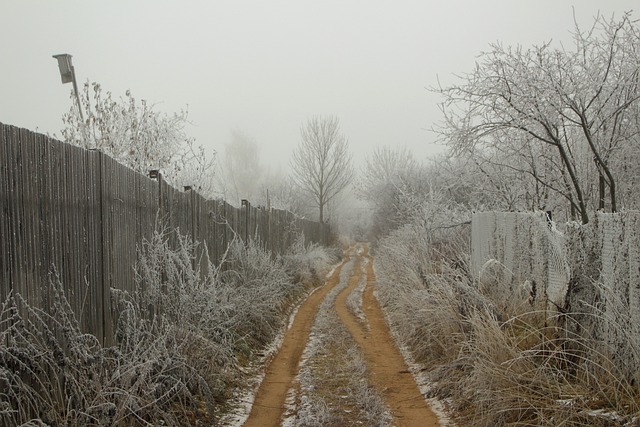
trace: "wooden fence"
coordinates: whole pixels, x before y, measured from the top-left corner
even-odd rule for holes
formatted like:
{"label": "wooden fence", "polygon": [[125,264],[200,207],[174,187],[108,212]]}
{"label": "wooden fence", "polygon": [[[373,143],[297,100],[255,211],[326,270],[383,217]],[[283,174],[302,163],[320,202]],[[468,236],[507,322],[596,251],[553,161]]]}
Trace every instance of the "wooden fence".
{"label": "wooden fence", "polygon": [[105,344],[110,344],[113,330],[111,288],[133,291],[135,286],[134,268],[140,243],[151,238],[159,220],[171,231],[189,235],[196,241],[206,243],[211,258],[217,265],[234,235],[244,239],[257,239],[263,247],[275,254],[281,253],[289,247],[298,232],[302,232],[308,241],[327,245],[329,230],[328,225],[300,219],[287,211],[257,209],[249,205],[236,208],[223,201],[205,199],[193,191],[178,191],[159,178],[152,179],[135,172],[99,151],[87,150],[55,140],[44,135],[0,123],[0,302],[5,301],[10,292],[21,295],[32,305],[47,309],[53,304],[48,277],[54,270],[59,275],[70,303],[78,318],[84,331],[94,334]]}

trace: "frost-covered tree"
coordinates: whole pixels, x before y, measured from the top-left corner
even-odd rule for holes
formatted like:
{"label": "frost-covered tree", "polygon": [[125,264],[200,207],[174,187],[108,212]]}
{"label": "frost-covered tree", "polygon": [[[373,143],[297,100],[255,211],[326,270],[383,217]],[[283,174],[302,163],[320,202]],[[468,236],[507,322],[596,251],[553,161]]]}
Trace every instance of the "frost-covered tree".
{"label": "frost-covered tree", "polygon": [[276,209],[287,210],[301,217],[308,217],[314,213],[309,211],[309,205],[313,203],[308,199],[308,196],[297,187],[289,175],[280,170],[267,170],[260,184],[259,194],[256,200],[258,204]]}
{"label": "frost-covered tree", "polygon": [[144,100],[138,101],[128,90],[124,98],[114,99],[111,93],[103,90],[100,84],[86,82],[79,96],[85,113],[84,122],[76,106],[63,116],[64,127],[61,133],[64,141],[84,148],[100,150],[139,173],[145,174],[152,169],[158,169],[170,183],[178,187],[189,184],[207,198],[213,195],[213,181],[215,153],[208,155],[202,146],[196,146],[193,138],[188,137],[185,131],[188,115],[186,111],[169,115],[154,110],[152,105]]}
{"label": "frost-covered tree", "polygon": [[365,164],[357,181],[356,186],[359,196],[364,199],[373,203],[378,203],[380,200],[380,191],[390,186],[395,186],[399,185],[403,178],[415,174],[420,166],[409,150],[405,148],[393,148],[386,146],[377,148],[369,155],[365,156]]}
{"label": "frost-covered tree", "polygon": [[307,198],[293,182],[291,177],[279,170],[274,170],[262,163],[260,155],[260,147],[256,139],[239,130],[234,130],[231,134],[230,142],[225,144],[223,153],[218,164],[217,183],[216,187],[219,194],[230,203],[239,204],[242,199],[248,199],[253,206],[267,207],[283,210],[287,210],[301,216],[307,216],[309,202]]}
{"label": "frost-covered tree", "polygon": [[[560,183],[538,174],[539,183],[565,196],[576,215],[585,223],[589,221],[590,201],[586,194],[592,182],[588,169],[595,168],[599,188],[598,207],[604,208],[605,190],[608,190],[608,206],[611,211],[618,210],[617,181],[622,178],[616,176],[611,163],[623,146],[630,143],[636,136],[628,124],[633,120],[640,93],[638,64],[640,60],[640,32],[636,23],[626,13],[619,21],[597,17],[592,28],[584,33],[576,24],[573,49],[554,47],[549,43],[527,49],[493,44],[488,52],[482,54],[474,70],[463,76],[461,83],[440,90],[444,98],[442,108],[446,119],[440,130],[456,153],[467,155],[480,146],[502,150],[511,145],[515,135],[517,140],[544,147],[544,155],[561,169],[562,179]],[[593,163],[583,169],[585,157]]]}
{"label": "frost-covered tree", "polygon": [[426,170],[422,164],[416,160],[411,152],[405,148],[393,148],[384,146],[376,149],[370,154],[365,157],[365,165],[361,169],[356,185],[356,193],[360,199],[367,202],[373,211],[372,224],[374,237],[385,234],[406,222],[411,208],[406,202],[409,198],[418,197],[425,198],[429,192],[430,186],[426,178]]}
{"label": "frost-covered tree", "polygon": [[[489,209],[507,211],[538,210],[551,210],[556,212],[565,210],[566,202],[570,197],[571,190],[562,169],[557,163],[554,153],[537,144],[530,144],[527,138],[519,138],[519,134],[513,134],[509,144],[498,144],[491,146],[476,147],[465,155],[453,158],[439,159],[435,166],[439,173],[435,174],[437,181],[447,181],[444,185],[452,195],[466,193],[471,202],[467,203],[471,208],[478,210]],[[590,189],[587,189],[587,198],[591,197]],[[581,171],[590,169],[580,166]]]}
{"label": "frost-covered tree", "polygon": [[352,181],[353,171],[351,163],[352,158],[348,148],[348,141],[341,131],[338,117],[332,116],[316,117],[309,119],[301,129],[301,142],[293,153],[291,165],[294,182],[313,199],[314,204],[318,209],[320,222],[324,222],[326,206]]}
{"label": "frost-covered tree", "polygon": [[258,203],[259,194],[262,180],[265,173],[264,167],[261,163],[258,143],[255,139],[239,130],[234,130],[231,134],[231,138],[229,143],[225,144],[224,150],[223,161],[219,162],[219,170],[217,184],[219,193],[232,204],[239,204],[241,199],[247,199],[253,204]]}

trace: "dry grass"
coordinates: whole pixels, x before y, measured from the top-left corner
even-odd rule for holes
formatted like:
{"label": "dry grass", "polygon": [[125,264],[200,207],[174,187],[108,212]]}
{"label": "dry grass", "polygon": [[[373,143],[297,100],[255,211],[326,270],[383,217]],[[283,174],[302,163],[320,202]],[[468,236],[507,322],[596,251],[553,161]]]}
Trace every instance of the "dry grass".
{"label": "dry grass", "polygon": [[56,296],[53,312],[49,313],[31,306],[19,295],[11,296],[4,302],[0,316],[5,323],[0,339],[0,419],[4,425],[119,425],[125,423],[131,425],[144,425],[151,420],[161,420],[168,424],[178,425],[196,415],[203,419],[212,419],[214,402],[207,398],[212,393],[202,375],[188,363],[183,351],[185,340],[176,333],[172,326],[158,319],[151,321],[142,318],[133,305],[122,315],[119,330],[119,346],[104,348],[93,335],[83,334],[65,298],[59,281],[54,277],[51,282],[51,292]]}
{"label": "dry grass", "polygon": [[[631,426],[640,423],[640,391],[635,372],[630,372],[619,359],[638,360],[640,354],[627,319],[614,307],[625,303],[611,298],[606,301],[606,314],[602,307],[590,307],[589,313],[565,313],[554,315],[536,310],[519,300],[505,303],[491,290],[495,283],[476,284],[469,276],[464,261],[468,253],[465,236],[457,232],[446,235],[406,228],[396,231],[380,242],[376,260],[379,294],[388,312],[394,332],[401,343],[409,348],[414,358],[430,371],[431,395],[447,401],[461,425],[486,426]],[[600,326],[600,330],[617,335],[617,339],[586,337],[576,333],[578,324],[585,316]],[[613,341],[626,343],[623,348]]]}
{"label": "dry grass", "polygon": [[331,258],[316,247],[295,256],[307,268],[301,275],[294,265],[288,267],[252,243],[245,245],[237,241],[232,243],[221,267],[212,266],[204,250],[203,259],[195,259],[196,245],[185,236],[178,236],[177,248],[170,247],[166,233],[157,232],[152,240],[143,244],[137,269],[138,287],[135,294],[112,290],[119,314],[114,347],[104,348],[93,335],[83,333],[66,299],[58,278],[52,275],[50,290],[56,300],[51,312],[33,307],[19,295],[11,295],[0,308],[0,425],[98,425],[102,426],[137,425],[192,425],[196,422],[213,425],[236,389],[244,385],[247,375],[241,365],[254,358],[273,340],[286,321],[289,307],[307,288],[293,280],[294,276],[317,279],[314,275],[328,270]]}

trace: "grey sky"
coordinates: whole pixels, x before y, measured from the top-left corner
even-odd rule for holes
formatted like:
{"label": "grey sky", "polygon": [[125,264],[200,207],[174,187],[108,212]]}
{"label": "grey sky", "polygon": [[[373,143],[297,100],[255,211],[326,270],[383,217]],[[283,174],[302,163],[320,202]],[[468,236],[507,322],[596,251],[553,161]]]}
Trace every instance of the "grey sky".
{"label": "grey sky", "polygon": [[187,107],[192,125],[187,132],[205,147],[221,151],[235,128],[257,140],[264,163],[287,165],[290,153],[299,141],[299,126],[313,114],[337,115],[357,157],[380,145],[405,145],[421,157],[443,150],[432,143],[436,138],[428,129],[440,118],[437,95],[426,89],[437,84],[437,76],[444,83],[451,82],[454,74],[472,70],[476,55],[494,41],[528,46],[552,39],[568,41],[573,22],[573,4],[578,22],[586,27],[599,9],[606,17],[632,9],[638,0],[579,0],[404,1],[304,0],[166,1],[156,0],[66,1],[3,0],[0,10],[0,121],[47,133],[60,133],[62,115],[69,108],[71,84],[62,86],[53,54],[71,53],[79,82],[96,81],[119,98],[129,88],[136,97],[153,101],[161,111],[173,112]]}

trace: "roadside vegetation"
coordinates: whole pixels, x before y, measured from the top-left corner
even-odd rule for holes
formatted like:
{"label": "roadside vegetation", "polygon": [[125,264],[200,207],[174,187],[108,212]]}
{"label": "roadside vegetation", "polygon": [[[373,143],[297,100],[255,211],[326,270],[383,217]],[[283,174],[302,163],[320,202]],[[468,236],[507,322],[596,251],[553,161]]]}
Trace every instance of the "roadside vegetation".
{"label": "roadside vegetation", "polygon": [[21,295],[11,295],[2,304],[0,314],[0,391],[0,425],[190,425],[197,423],[214,424],[219,417],[233,408],[235,394],[240,392],[254,372],[250,364],[258,359],[284,326],[290,312],[302,296],[323,280],[330,266],[338,260],[317,245],[305,245],[301,239],[287,254],[275,260],[254,242],[234,241],[219,267],[210,263],[206,254],[200,259],[195,258],[197,244],[185,236],[178,236],[176,249],[170,246],[167,233],[157,232],[151,241],[143,243],[137,270],[138,280],[136,293],[114,292],[111,297],[118,301],[119,311],[114,347],[103,347],[95,336],[83,333],[65,298],[59,279],[52,273],[50,285],[55,300],[51,312],[32,307]]}
{"label": "roadside vegetation", "polygon": [[[601,298],[593,302],[581,301],[582,307],[542,312],[530,302],[526,282],[513,292],[503,290],[498,282],[503,266],[493,262],[477,280],[470,270],[471,217],[474,211],[552,211],[554,221],[572,221],[576,228],[591,221],[597,210],[608,212],[638,208],[638,191],[631,191],[637,176],[640,92],[637,66],[639,33],[637,22],[625,13],[620,19],[596,17],[590,29],[573,28],[574,46],[565,48],[551,42],[531,47],[492,45],[478,57],[477,66],[451,86],[434,89],[442,94],[444,119],[436,129],[451,150],[447,156],[425,165],[403,149],[378,149],[368,158],[356,187],[361,198],[369,203],[373,210],[371,231],[380,298],[399,344],[409,350],[416,372],[423,372],[427,394],[445,401],[458,424],[473,426],[631,426],[640,423],[640,387],[636,373],[629,370],[640,354],[631,333],[628,296],[614,294],[583,272],[574,272],[572,286],[592,287]],[[600,326],[586,334],[581,322]],[[607,342],[625,342],[624,352]],[[616,340],[608,339],[605,334],[616,334]]]}
{"label": "roadside vegetation", "polygon": [[[385,304],[391,325],[399,342],[409,349],[414,363],[427,372],[428,395],[446,402],[454,418],[462,425],[485,426],[547,426],[560,425],[627,426],[636,425],[640,417],[640,390],[634,376],[621,369],[616,350],[599,337],[585,337],[576,333],[576,321],[586,313],[559,313],[554,316],[535,310],[528,302],[526,292],[521,296],[513,295],[506,304],[502,294],[493,291],[501,286],[492,280],[491,275],[484,275],[482,282],[475,281],[468,273],[469,251],[469,228],[465,227],[443,233],[410,224],[397,230],[379,242],[376,263],[380,299]],[[607,328],[623,335],[631,332],[593,306],[590,315]],[[639,349],[633,348],[633,356],[637,358]],[[620,309],[625,304],[619,300]]]}

